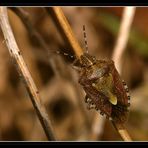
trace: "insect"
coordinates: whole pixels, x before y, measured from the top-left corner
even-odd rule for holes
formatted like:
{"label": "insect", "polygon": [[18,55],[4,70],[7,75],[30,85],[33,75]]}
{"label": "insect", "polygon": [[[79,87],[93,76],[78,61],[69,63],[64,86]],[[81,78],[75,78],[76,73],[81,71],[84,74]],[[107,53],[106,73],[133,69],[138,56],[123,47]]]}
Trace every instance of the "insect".
{"label": "insect", "polygon": [[122,80],[118,72],[115,67],[114,62],[111,60],[103,60],[97,59],[89,54],[88,53],[88,49],[85,30],[85,26],[83,26],[84,36],[86,48],[86,53],[85,51],[83,55],[81,55],[80,59],[77,59],[74,63],[75,66],[79,67],[80,72],[79,73],[79,82],[82,86],[86,94],[85,101],[88,105],[88,109],[95,109],[100,112],[101,115],[105,115],[107,119],[112,120],[117,123],[123,123],[127,121],[129,111],[130,101],[129,91],[125,81]]}

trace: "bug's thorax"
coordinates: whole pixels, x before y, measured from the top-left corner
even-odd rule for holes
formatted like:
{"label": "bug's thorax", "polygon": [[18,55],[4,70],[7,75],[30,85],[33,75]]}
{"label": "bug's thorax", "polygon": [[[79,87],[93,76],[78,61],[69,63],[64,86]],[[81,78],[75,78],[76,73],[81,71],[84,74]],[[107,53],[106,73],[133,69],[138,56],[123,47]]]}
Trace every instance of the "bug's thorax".
{"label": "bug's thorax", "polygon": [[85,54],[81,55],[80,60],[79,59],[81,70],[81,74],[80,76],[84,75],[83,76],[83,78],[86,78],[88,80],[92,80],[99,79],[105,76],[108,76],[110,72],[111,66],[114,63],[110,60],[96,60],[96,58],[92,56],[87,53],[83,53]]}
{"label": "bug's thorax", "polygon": [[88,89],[90,93],[90,88],[93,92],[93,89],[97,91],[102,93],[113,105],[116,105],[117,103],[117,98],[114,93],[113,88],[114,84],[113,83],[113,78],[110,72],[110,65],[113,64],[111,60],[96,60],[93,56],[86,54],[85,54],[81,56],[81,60],[82,68],[80,75],[80,77],[79,81],[82,86],[86,89],[86,92]]}

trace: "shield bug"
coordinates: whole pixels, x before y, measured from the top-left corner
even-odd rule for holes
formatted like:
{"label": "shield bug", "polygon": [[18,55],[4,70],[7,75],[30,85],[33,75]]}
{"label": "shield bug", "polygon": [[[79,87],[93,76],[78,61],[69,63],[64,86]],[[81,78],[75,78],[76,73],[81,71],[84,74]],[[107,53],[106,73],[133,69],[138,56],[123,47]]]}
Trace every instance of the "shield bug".
{"label": "shield bug", "polygon": [[118,72],[115,67],[114,62],[111,60],[101,60],[97,59],[89,54],[88,53],[88,49],[85,30],[85,26],[83,26],[84,36],[86,48],[86,52],[78,59],[74,62],[74,66],[80,67],[79,68],[79,82],[82,86],[86,94],[85,101],[88,105],[88,109],[92,109],[93,108],[100,112],[101,115],[105,115],[109,120],[112,120],[117,123],[123,123],[128,120],[127,119],[129,110],[130,102],[130,98],[127,85],[126,84],[121,78]]}

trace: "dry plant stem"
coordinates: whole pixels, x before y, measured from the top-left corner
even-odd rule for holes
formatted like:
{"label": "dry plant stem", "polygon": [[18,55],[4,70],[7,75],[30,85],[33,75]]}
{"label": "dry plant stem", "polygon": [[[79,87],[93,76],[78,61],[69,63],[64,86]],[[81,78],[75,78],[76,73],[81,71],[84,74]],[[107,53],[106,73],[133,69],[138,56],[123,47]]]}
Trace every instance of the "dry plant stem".
{"label": "dry plant stem", "polygon": [[69,24],[61,8],[59,7],[53,7],[51,8],[46,8],[47,11],[52,17],[54,19],[57,26],[61,32],[61,34],[65,40],[65,42],[69,43],[70,47],[72,48],[75,53],[78,59],[83,53],[83,51],[75,37]]}
{"label": "dry plant stem", "polygon": [[131,25],[133,21],[134,16],[136,8],[137,7],[125,7],[123,11],[123,14],[120,27],[119,32],[115,46],[114,51],[112,57],[119,72],[120,74],[121,72],[121,61],[123,53],[126,47],[128,41],[128,37],[130,32]]}
{"label": "dry plant stem", "polygon": [[124,126],[125,125],[118,124],[113,122],[112,121],[113,125],[120,135],[123,140],[126,141],[130,141],[128,142],[132,141],[132,140],[128,132]]}
{"label": "dry plant stem", "polygon": [[51,123],[48,117],[48,115],[44,107],[41,102],[38,89],[37,89],[35,84],[26,65],[19,49],[16,42],[10,26],[9,19],[8,21],[7,8],[5,7],[0,7],[0,24],[3,32],[7,47],[8,47],[9,52],[15,63],[17,67],[18,71],[20,75],[23,79],[26,87],[28,91],[29,95],[35,110],[37,114],[43,128],[48,139],[49,140],[55,140],[54,133],[53,135],[53,130],[51,126]]}

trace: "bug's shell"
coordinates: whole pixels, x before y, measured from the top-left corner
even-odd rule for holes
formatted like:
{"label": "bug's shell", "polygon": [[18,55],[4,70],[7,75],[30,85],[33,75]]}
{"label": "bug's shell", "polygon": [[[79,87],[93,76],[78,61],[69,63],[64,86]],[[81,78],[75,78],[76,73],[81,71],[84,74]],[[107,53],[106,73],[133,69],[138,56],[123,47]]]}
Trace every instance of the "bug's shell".
{"label": "bug's shell", "polygon": [[[100,110],[101,115],[106,115],[106,117],[115,121],[116,122],[120,123],[124,123],[127,119],[129,110],[128,111],[129,103],[128,88],[125,89],[126,85],[125,84],[120,77],[120,76],[116,69],[112,60],[96,60],[92,57],[90,55],[88,56],[82,55],[81,58],[81,63],[82,65],[80,75],[79,82],[83,87],[86,93],[86,102],[90,105],[97,110]],[[116,104],[111,103],[110,99],[112,98],[115,100],[118,100]],[[85,64],[87,60],[87,65],[86,63],[84,67],[84,62]],[[87,102],[88,97],[89,98],[89,102]]]}

